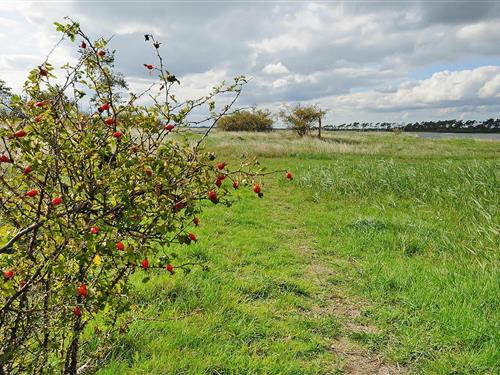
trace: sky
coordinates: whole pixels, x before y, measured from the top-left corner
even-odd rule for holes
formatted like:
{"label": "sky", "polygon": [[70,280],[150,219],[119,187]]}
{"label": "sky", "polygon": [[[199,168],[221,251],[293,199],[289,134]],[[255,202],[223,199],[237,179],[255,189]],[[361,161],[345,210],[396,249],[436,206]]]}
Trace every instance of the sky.
{"label": "sky", "polygon": [[[325,124],[336,124],[353,122],[405,122],[446,119],[483,119],[500,117],[500,1],[170,1],[21,1],[0,0],[0,78],[16,91],[20,91],[27,72],[40,64],[59,37],[52,23],[68,16],[80,22],[82,28],[93,38],[113,36],[110,47],[116,50],[116,68],[126,76],[131,90],[141,90],[154,79],[144,69],[143,63],[155,63],[153,49],[144,42],[143,33],[154,34],[162,43],[161,50],[169,70],[175,73],[182,83],[182,93],[187,97],[197,97],[207,93],[214,84],[241,74],[251,78],[239,101],[240,106],[256,105],[276,112],[284,103],[315,104],[328,111]],[[58,67],[77,58],[77,45],[68,42],[59,46],[51,56],[51,62]]]}

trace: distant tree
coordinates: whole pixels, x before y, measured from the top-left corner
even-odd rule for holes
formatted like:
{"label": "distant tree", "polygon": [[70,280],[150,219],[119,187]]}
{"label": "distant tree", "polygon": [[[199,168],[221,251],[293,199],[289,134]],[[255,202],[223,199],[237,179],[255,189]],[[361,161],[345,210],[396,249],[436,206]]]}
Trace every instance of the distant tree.
{"label": "distant tree", "polygon": [[0,98],[3,99],[11,96],[11,90],[1,78],[0,80]]}
{"label": "distant tree", "polygon": [[321,138],[322,124],[322,120],[326,112],[325,110],[317,109],[318,110],[317,114],[318,126],[318,137]]}
{"label": "distant tree", "polygon": [[4,81],[0,79],[0,116],[5,117],[11,112],[10,108],[8,107],[8,103],[10,99],[11,95],[11,89],[6,85],[5,81]]}
{"label": "distant tree", "polygon": [[262,132],[271,131],[272,129],[273,121],[271,113],[267,110],[262,110],[254,108],[250,110],[239,111],[221,118],[217,123],[217,127],[225,131],[241,131]]}
{"label": "distant tree", "polygon": [[6,85],[5,81],[4,81],[0,79],[0,110],[4,110],[9,99],[11,95],[11,89]]}
{"label": "distant tree", "polygon": [[314,105],[304,105],[298,104],[292,107],[289,107],[280,111],[279,116],[289,128],[296,132],[301,137],[310,133],[314,126],[317,121],[320,123],[322,118],[326,112],[320,109]]}

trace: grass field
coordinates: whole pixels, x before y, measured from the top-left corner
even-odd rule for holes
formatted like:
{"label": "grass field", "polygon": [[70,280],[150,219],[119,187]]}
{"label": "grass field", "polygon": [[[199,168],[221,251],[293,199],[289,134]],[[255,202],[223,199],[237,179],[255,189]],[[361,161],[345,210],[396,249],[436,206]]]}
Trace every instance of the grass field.
{"label": "grass field", "polygon": [[216,133],[207,146],[230,163],[244,154],[257,157],[268,170],[290,168],[296,177],[291,184],[280,175],[265,179],[263,199],[259,199],[247,188],[237,192],[232,209],[209,205],[202,216],[196,244],[178,250],[188,257],[208,260],[211,270],[171,276],[164,272],[154,272],[150,282],[142,284],[140,274],[135,279],[135,321],[114,347],[98,374],[322,374],[367,373],[478,374],[500,373],[500,249],[499,220],[500,194],[500,142],[491,141],[457,140],[427,140],[401,134],[332,134],[323,139],[299,139],[288,133],[270,134]]}

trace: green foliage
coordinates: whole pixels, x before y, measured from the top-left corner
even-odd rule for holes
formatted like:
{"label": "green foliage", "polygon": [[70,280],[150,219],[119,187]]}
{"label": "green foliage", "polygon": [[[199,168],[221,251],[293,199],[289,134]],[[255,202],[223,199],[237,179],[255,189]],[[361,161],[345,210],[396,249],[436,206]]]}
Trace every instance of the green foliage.
{"label": "green foliage", "polygon": [[292,107],[284,109],[280,111],[279,116],[287,126],[301,137],[310,133],[316,123],[324,116],[326,112],[313,105],[301,105],[300,103]]}
{"label": "green foliage", "polygon": [[239,131],[262,132],[272,131],[273,120],[271,113],[267,110],[262,110],[254,108],[250,111],[244,110],[235,112],[235,113],[222,117],[217,123],[217,127],[225,131]]}
{"label": "green foliage", "polygon": [[[94,335],[106,337],[113,333],[117,322],[124,322],[119,316],[130,307],[128,277],[139,269],[147,276],[151,269],[163,269],[170,263],[175,271],[203,265],[204,260],[180,262],[168,248],[173,243],[188,244],[193,241],[187,234],[195,216],[201,212],[201,202],[207,200],[207,192],[216,189],[218,196],[209,203],[227,203],[225,187],[218,189],[213,185],[216,179],[240,180],[244,178],[251,181],[255,174],[251,169],[254,163],[249,161],[243,166],[220,170],[214,164],[214,154],[202,150],[200,142],[194,144],[175,136],[178,128],[189,124],[189,115],[193,108],[207,107],[211,114],[206,120],[214,124],[231,106],[217,107],[216,98],[219,94],[238,96],[246,80],[238,76],[230,85],[221,84],[203,98],[180,102],[174,101],[173,85],[159,55],[158,82],[147,90],[155,105],[149,107],[136,105],[135,100],[145,93],[135,94],[126,100],[118,90],[127,87],[122,78],[113,71],[113,55],[104,39],[92,42],[76,23],[55,24],[71,41],[82,38],[78,62],[63,66],[65,81],[55,81],[54,68],[47,62],[31,71],[24,86],[23,98],[13,94],[9,105],[20,117],[0,120],[0,136],[2,143],[0,169],[0,267],[5,276],[0,282],[0,373],[55,373],[75,374],[79,365],[80,334],[99,316],[100,327]],[[90,105],[90,112],[82,112],[81,107]],[[150,35],[157,52],[160,45]]]}
{"label": "green foliage", "polygon": [[72,42],[74,42],[76,37],[80,34],[80,27],[79,23],[75,22],[73,22],[66,24],[62,24],[58,22],[53,22],[56,27],[56,31],[64,33],[70,40]]}

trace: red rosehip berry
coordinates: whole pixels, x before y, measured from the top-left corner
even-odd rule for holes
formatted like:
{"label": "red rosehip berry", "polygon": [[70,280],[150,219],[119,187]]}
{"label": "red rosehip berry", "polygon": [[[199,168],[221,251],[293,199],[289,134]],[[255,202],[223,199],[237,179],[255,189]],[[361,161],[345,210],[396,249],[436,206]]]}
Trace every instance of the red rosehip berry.
{"label": "red rosehip berry", "polygon": [[118,139],[118,138],[122,137],[123,134],[121,132],[117,131],[113,133],[113,137],[114,137]]}
{"label": "red rosehip berry", "polygon": [[174,207],[176,210],[180,210],[185,207],[185,203],[183,202],[179,202],[175,203]]}
{"label": "red rosehip berry", "polygon": [[123,242],[119,241],[121,242],[119,242],[116,244],[116,248],[120,251],[123,251],[125,248],[125,244],[124,246]]}
{"label": "red rosehip berry", "polygon": [[105,102],[107,103],[105,103],[98,108],[98,111],[101,113],[106,110],[109,110],[110,106],[109,103]]}
{"label": "red rosehip berry", "polygon": [[151,70],[155,67],[153,65],[149,64],[143,64],[148,70]]}
{"label": "red rosehip berry", "polygon": [[90,227],[90,233],[93,234],[98,234],[99,232],[99,228],[95,226],[91,226],[93,227]]}
{"label": "red rosehip berry", "polygon": [[289,180],[293,180],[293,176],[291,172],[287,172],[286,174],[286,178]]}
{"label": "red rosehip berry", "polygon": [[166,270],[172,274],[173,274],[174,269],[173,265],[169,264],[166,266]]}
{"label": "red rosehip berry", "polygon": [[253,187],[253,191],[257,194],[260,194],[261,192],[261,188],[259,184],[255,184]]}
{"label": "red rosehip berry", "polygon": [[35,118],[33,119],[35,123],[39,123],[41,120],[41,116],[35,116],[37,117],[33,117]]}
{"label": "red rosehip berry", "polygon": [[232,185],[234,189],[238,189],[239,185],[239,182],[236,180],[234,180]]}
{"label": "red rosehip berry", "polygon": [[225,167],[227,165],[223,162],[221,162],[217,164],[217,168],[220,170],[223,170]]}
{"label": "red rosehip berry", "polygon": [[27,192],[26,193],[25,195],[29,197],[33,197],[37,196],[38,192],[38,190],[36,189],[32,189]]}
{"label": "red rosehip berry", "polygon": [[197,239],[195,235],[196,234],[190,233],[188,233],[188,236],[191,241],[197,241]]}
{"label": "red rosehip berry", "polygon": [[171,124],[167,124],[166,126],[165,124],[165,129],[169,131],[172,131],[175,127],[175,126]]}
{"label": "red rosehip berry", "polygon": [[3,272],[3,277],[4,275],[5,280],[9,280],[13,278],[14,274],[13,270],[7,270]]}
{"label": "red rosehip berry", "polygon": [[79,307],[75,307],[73,310],[73,314],[77,317],[80,317],[81,315],[81,309]]}
{"label": "red rosehip berry", "polygon": [[105,51],[101,49],[102,50],[98,50],[97,52],[97,54],[99,57],[103,57],[106,53]]}
{"label": "red rosehip berry", "polygon": [[39,101],[35,103],[35,106],[38,107],[42,107],[46,104],[45,103],[44,101]]}
{"label": "red rosehip berry", "polygon": [[56,197],[54,198],[53,198],[51,202],[53,206],[56,206],[61,204],[62,202],[62,198],[60,197]]}
{"label": "red rosehip berry", "polygon": [[26,131],[22,130],[18,130],[20,131],[16,131],[14,135],[15,135],[16,138],[21,138],[27,135]]}
{"label": "red rosehip berry", "polygon": [[148,177],[151,177],[153,174],[153,172],[151,168],[147,168],[146,167],[145,172]]}
{"label": "red rosehip berry", "polygon": [[199,218],[195,217],[193,220],[194,225],[197,226],[198,226],[200,221]]}
{"label": "red rosehip berry", "polygon": [[111,118],[106,118],[104,121],[105,124],[109,126],[113,125],[114,124],[114,120]]}
{"label": "red rosehip berry", "polygon": [[218,179],[215,181],[215,185],[220,188],[222,184],[222,180]]}
{"label": "red rosehip berry", "polygon": [[144,259],[141,264],[141,267],[145,270],[147,270],[149,267],[149,262],[147,258],[144,258]]}
{"label": "red rosehip berry", "polygon": [[39,70],[39,74],[42,76],[46,76],[44,77],[48,76],[48,71],[45,69],[40,67]]}
{"label": "red rosehip berry", "polygon": [[85,42],[83,40],[80,45],[80,48],[85,49],[86,49],[87,46]]}
{"label": "red rosehip berry", "polygon": [[2,162],[6,163],[11,162],[10,158],[7,156],[2,154],[1,156],[0,154],[0,162]]}
{"label": "red rosehip berry", "polygon": [[208,194],[209,201],[210,200],[214,202],[217,201],[217,193],[214,191],[209,191]]}
{"label": "red rosehip berry", "polygon": [[23,174],[28,174],[32,171],[30,166],[29,165],[25,167],[23,171]]}
{"label": "red rosehip berry", "polygon": [[86,285],[83,283],[77,288],[77,292],[79,296],[83,297],[87,297],[87,293],[88,294]]}

